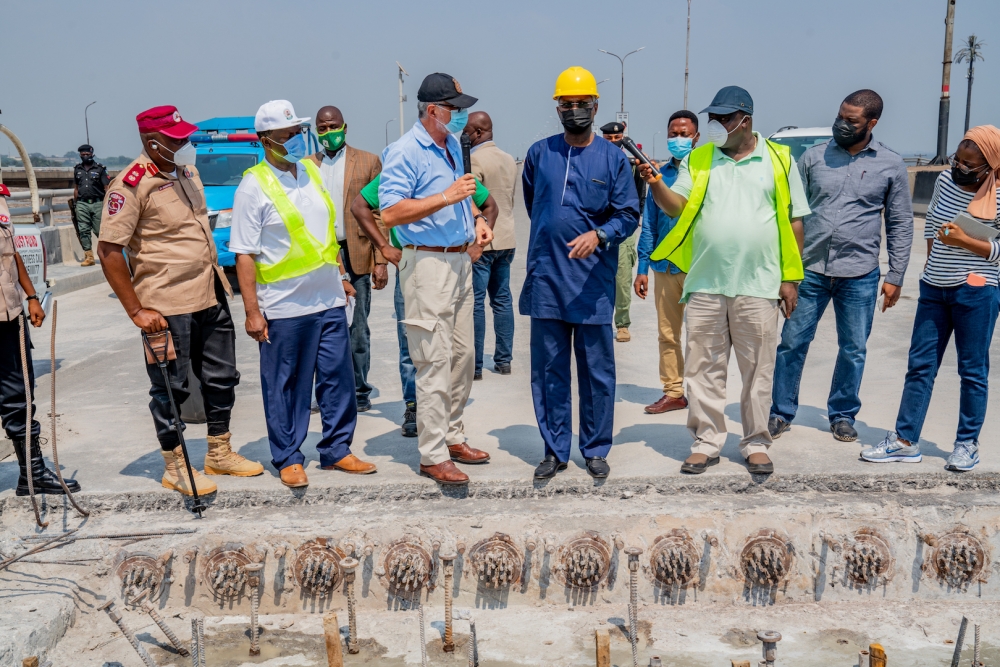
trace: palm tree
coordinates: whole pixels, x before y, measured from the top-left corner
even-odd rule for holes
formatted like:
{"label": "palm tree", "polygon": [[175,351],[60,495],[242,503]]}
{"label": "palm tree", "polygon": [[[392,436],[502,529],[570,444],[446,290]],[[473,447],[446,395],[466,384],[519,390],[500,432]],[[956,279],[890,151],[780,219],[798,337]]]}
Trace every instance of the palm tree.
{"label": "palm tree", "polygon": [[958,51],[955,55],[955,62],[969,62],[967,75],[968,81],[966,114],[965,119],[965,131],[968,131],[970,123],[970,115],[971,99],[974,71],[974,64],[976,60],[984,61],[985,60],[982,54],[982,47],[986,44],[978,39],[974,34],[967,37],[966,46]]}

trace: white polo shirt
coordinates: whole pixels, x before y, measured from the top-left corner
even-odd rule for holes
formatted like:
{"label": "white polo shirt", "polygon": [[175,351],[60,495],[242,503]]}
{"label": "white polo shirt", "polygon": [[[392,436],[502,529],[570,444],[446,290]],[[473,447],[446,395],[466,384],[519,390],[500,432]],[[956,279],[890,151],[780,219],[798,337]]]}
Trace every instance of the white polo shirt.
{"label": "white polo shirt", "polygon": [[[286,256],[291,246],[291,240],[284,223],[270,199],[265,195],[256,177],[248,173],[243,178],[235,194],[229,250],[241,254],[256,255],[255,261],[268,265],[276,263]],[[261,311],[268,320],[296,317],[346,305],[346,296],[340,277],[340,267],[327,264],[305,275],[268,284],[257,284],[257,296]],[[267,163],[292,203],[302,215],[307,229],[321,243],[326,243],[329,226],[329,211],[321,194],[312,184],[304,166],[296,166],[297,176],[277,169]]]}

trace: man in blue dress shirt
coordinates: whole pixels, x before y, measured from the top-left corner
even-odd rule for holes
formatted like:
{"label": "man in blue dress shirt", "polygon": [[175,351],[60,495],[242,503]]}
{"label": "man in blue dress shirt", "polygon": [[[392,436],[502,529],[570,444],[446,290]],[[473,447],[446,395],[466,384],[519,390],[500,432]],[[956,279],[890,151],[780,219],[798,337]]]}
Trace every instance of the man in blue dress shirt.
{"label": "man in blue dress shirt", "polygon": [[612,328],[619,244],[633,234],[638,226],[639,204],[628,161],[620,149],[591,132],[599,97],[594,76],[582,67],[571,67],[558,76],[553,97],[565,132],[534,143],[525,157],[522,179],[525,203],[531,222],[526,275],[519,302],[520,313],[531,317],[531,386],[536,417],[545,446],[545,457],[535,471],[535,479],[551,478],[567,467],[572,441],[572,411],[570,349],[576,353],[580,407],[579,446],[591,476],[605,478],[611,470],[605,459],[612,443],[615,388],[616,384]]}

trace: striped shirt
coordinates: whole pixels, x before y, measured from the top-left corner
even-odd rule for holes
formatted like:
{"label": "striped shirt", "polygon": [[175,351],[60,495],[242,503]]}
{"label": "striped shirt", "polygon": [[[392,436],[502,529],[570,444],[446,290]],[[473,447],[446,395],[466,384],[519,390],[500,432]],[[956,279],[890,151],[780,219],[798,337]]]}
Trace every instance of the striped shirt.
{"label": "striped shirt", "polygon": [[[984,258],[963,248],[945,245],[935,237],[942,224],[953,222],[957,215],[965,210],[976,194],[965,191],[954,184],[950,170],[944,170],[937,178],[931,202],[927,212],[924,233],[924,239],[934,239],[930,255],[921,278],[926,283],[939,287],[953,287],[966,283],[969,273],[975,273],[983,277],[988,285],[998,286],[998,269],[1000,265],[1000,240],[991,240],[992,249],[988,258]],[[1000,213],[997,219],[988,224],[1000,229]],[[997,192],[998,212],[1000,212],[1000,192]]]}

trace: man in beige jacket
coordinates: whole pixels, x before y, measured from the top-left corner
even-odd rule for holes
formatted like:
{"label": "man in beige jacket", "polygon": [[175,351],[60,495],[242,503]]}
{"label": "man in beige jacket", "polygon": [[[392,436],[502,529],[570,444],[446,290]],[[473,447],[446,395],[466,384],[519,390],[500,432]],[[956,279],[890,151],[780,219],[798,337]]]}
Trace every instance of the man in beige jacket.
{"label": "man in beige jacket", "polygon": [[485,297],[489,294],[493,316],[496,341],[493,359],[495,371],[501,375],[510,375],[514,332],[514,318],[510,285],[510,268],[515,254],[515,236],[513,210],[517,169],[514,158],[498,148],[493,141],[493,127],[491,117],[484,111],[470,113],[467,126],[464,131],[472,140],[472,173],[490,192],[497,203],[499,213],[494,226],[494,241],[485,247],[481,257],[473,265],[475,360],[474,380],[482,380],[482,374],[486,326],[485,311]]}

